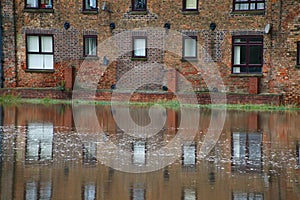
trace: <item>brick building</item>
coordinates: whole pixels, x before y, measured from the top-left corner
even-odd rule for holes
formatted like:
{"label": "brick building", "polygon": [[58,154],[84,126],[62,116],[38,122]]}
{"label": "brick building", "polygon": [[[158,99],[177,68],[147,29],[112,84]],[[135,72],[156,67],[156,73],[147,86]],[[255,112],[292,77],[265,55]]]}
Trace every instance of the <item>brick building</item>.
{"label": "brick building", "polygon": [[[83,63],[93,66],[100,65],[106,69],[99,74],[95,73],[99,78],[98,89],[111,89],[125,73],[137,67],[146,69],[136,71],[139,77],[147,79],[149,72],[146,66],[152,63],[159,63],[162,67],[155,72],[150,73],[160,77],[163,84],[151,84],[145,85],[140,89],[147,90],[166,90],[166,86],[179,91],[185,89],[180,77],[169,76],[166,72],[174,68],[191,83],[193,90],[200,93],[214,90],[239,95],[240,99],[231,102],[238,102],[244,99],[255,99],[249,102],[268,102],[270,98],[276,99],[277,103],[300,103],[299,83],[300,47],[300,0],[226,0],[209,1],[205,0],[133,0],[127,1],[115,0],[72,0],[66,1],[44,0],[5,0],[0,2],[0,21],[2,28],[0,33],[1,47],[0,84],[5,88],[0,91],[16,91],[26,96],[30,88],[38,89],[42,94],[44,90],[53,90],[52,95],[57,91],[58,86],[72,87],[76,74]],[[199,68],[195,67],[195,60],[201,60],[201,65],[206,66],[216,65],[226,88],[215,87],[205,83],[218,81],[216,74],[206,70],[204,74]],[[117,46],[119,53],[117,57],[113,59],[106,55],[113,50],[106,46],[101,46],[105,40],[120,35],[125,38],[120,38]],[[172,31],[182,34],[182,38],[168,42],[176,44],[176,54],[165,49],[166,42],[162,37]],[[161,28],[146,31],[148,27]]]}

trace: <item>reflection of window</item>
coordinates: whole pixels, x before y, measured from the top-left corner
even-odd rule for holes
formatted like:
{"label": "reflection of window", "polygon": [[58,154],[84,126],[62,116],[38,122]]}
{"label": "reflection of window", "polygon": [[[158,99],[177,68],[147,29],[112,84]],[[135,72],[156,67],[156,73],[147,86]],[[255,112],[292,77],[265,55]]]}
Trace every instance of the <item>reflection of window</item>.
{"label": "reflection of window", "polygon": [[197,58],[197,37],[195,36],[189,36],[191,37],[184,36],[183,39],[183,58],[186,59],[190,59]]}
{"label": "reflection of window", "polygon": [[53,37],[50,35],[27,35],[27,68],[30,69],[39,69],[37,70],[46,69],[53,69],[54,66],[53,61],[54,57],[53,52]]}
{"label": "reflection of window", "polygon": [[132,0],[132,10],[135,11],[146,11],[147,7],[147,1],[145,0]]}
{"label": "reflection of window", "polygon": [[140,165],[145,165],[146,163],[146,142],[136,142],[134,143],[133,144],[133,164]]}
{"label": "reflection of window", "polygon": [[50,182],[39,182],[34,181],[30,182],[27,182],[25,186],[25,199],[28,200],[38,200],[42,199],[45,200],[49,200],[51,199],[52,191],[52,186]]}
{"label": "reflection of window", "polygon": [[144,200],[146,195],[146,192],[143,186],[141,185],[137,184],[133,186],[131,190],[131,198],[129,199],[134,200]]}
{"label": "reflection of window", "polygon": [[89,184],[85,184],[83,188],[83,199],[86,200],[92,200],[96,199],[96,185],[93,183],[87,183]]}
{"label": "reflection of window", "polygon": [[236,132],[232,134],[232,165],[235,166],[246,169],[250,168],[255,169],[261,169],[262,161],[262,135],[259,133],[240,133]]}
{"label": "reflection of window", "polygon": [[26,0],[26,4],[25,7],[28,8],[37,8],[48,9],[46,8],[50,9],[48,8],[52,9],[52,0]]}
{"label": "reflection of window", "polygon": [[297,43],[297,65],[300,65],[300,41],[298,42]]}
{"label": "reflection of window", "polygon": [[182,160],[182,164],[185,166],[192,166],[196,164],[196,148],[195,144],[191,144],[193,145],[183,145],[183,151]]}
{"label": "reflection of window", "polygon": [[299,167],[300,165],[300,141],[297,145],[297,161]]}
{"label": "reflection of window", "polygon": [[84,142],[83,147],[83,161],[87,163],[90,162],[96,162],[97,160],[97,156],[96,158],[97,152],[97,146],[95,142]]}
{"label": "reflection of window", "polygon": [[84,0],[84,10],[96,10],[97,8],[97,0]]}
{"label": "reflection of window", "polygon": [[35,161],[44,160],[51,160],[52,158],[52,151],[53,131],[53,124],[34,123],[30,123],[28,126],[27,130],[26,147],[26,160],[37,160]]}
{"label": "reflection of window", "polygon": [[196,193],[195,189],[189,188],[185,188],[183,191],[183,193],[182,200],[195,200],[197,199],[196,194]]}
{"label": "reflection of window", "polygon": [[234,10],[237,11],[247,11],[260,10],[264,10],[265,8],[265,0],[234,0]]}
{"label": "reflection of window", "polygon": [[146,58],[147,56],[147,38],[145,37],[134,37],[132,38],[133,40],[133,58]]}
{"label": "reflection of window", "polygon": [[97,36],[84,36],[84,56],[89,56],[93,57],[97,56]]}
{"label": "reflection of window", "polygon": [[261,73],[262,71],[263,57],[263,40],[262,36],[237,36],[233,38],[233,73]]}
{"label": "reflection of window", "polygon": [[235,200],[263,200],[264,198],[263,194],[259,193],[246,193],[238,192],[234,192],[232,195],[232,199]]}
{"label": "reflection of window", "polygon": [[198,9],[198,0],[183,0],[183,10],[186,11],[197,11]]}

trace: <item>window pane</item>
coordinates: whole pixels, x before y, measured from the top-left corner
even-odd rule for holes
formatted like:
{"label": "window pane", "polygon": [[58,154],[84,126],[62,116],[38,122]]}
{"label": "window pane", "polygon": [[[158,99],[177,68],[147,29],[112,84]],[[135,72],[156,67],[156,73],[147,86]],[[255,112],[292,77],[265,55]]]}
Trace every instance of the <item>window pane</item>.
{"label": "window pane", "polygon": [[28,68],[31,69],[43,69],[43,55],[35,54],[28,54]]}
{"label": "window pane", "polygon": [[185,189],[184,191],[184,195],[183,199],[186,200],[196,200],[196,193],[194,189]]}
{"label": "window pane", "polygon": [[85,0],[85,9],[96,9],[97,8],[96,1],[97,0]]}
{"label": "window pane", "polygon": [[43,36],[42,38],[41,36],[42,48],[42,52],[51,52],[49,53],[53,52],[52,37],[47,36]]}
{"label": "window pane", "polygon": [[28,200],[36,200],[38,199],[37,184],[36,182],[27,182],[26,185],[26,194],[25,199]]}
{"label": "window pane", "polygon": [[84,186],[84,200],[94,200],[96,197],[96,188],[95,184],[88,184]]}
{"label": "window pane", "polygon": [[27,0],[26,3],[26,7],[31,8],[37,8],[38,6],[38,0]]}
{"label": "window pane", "polygon": [[195,150],[195,145],[185,146],[187,145],[183,146],[183,164],[186,165],[193,165],[197,164],[195,162],[196,159],[195,154],[196,148]]}
{"label": "window pane", "polygon": [[238,10],[248,10],[249,8],[249,4],[247,3],[243,3],[239,4],[235,4],[235,9]]}
{"label": "window pane", "polygon": [[184,57],[196,57],[196,40],[191,38],[188,38],[184,40],[185,44],[184,45]]}
{"label": "window pane", "polygon": [[264,3],[258,3],[257,5],[257,9],[262,10],[264,9]]}
{"label": "window pane", "polygon": [[41,8],[52,8],[52,0],[41,0]]}
{"label": "window pane", "polygon": [[37,36],[27,36],[27,44],[28,52],[39,52],[39,37]]}
{"label": "window pane", "polygon": [[262,144],[262,138],[261,134],[257,134],[253,133],[255,134],[248,134],[249,142],[249,159],[252,163],[252,164],[256,165],[260,165],[261,164],[262,154],[261,150]]}
{"label": "window pane", "polygon": [[85,55],[90,56],[96,56],[97,52],[96,54],[97,50],[97,47],[96,43],[97,41],[96,37],[92,37],[94,38],[85,38]]}
{"label": "window pane", "polygon": [[237,65],[242,64],[246,64],[246,46],[235,46],[234,49],[234,64]]}
{"label": "window pane", "polygon": [[145,189],[141,188],[133,188],[132,191],[132,200],[144,200],[145,198]]}
{"label": "window pane", "polygon": [[250,54],[249,57],[249,64],[263,64],[261,63],[262,53],[262,47],[260,46],[250,46],[249,49]]}
{"label": "window pane", "polygon": [[133,149],[133,163],[136,164],[145,164],[146,160],[146,146],[145,142],[136,142],[135,144],[134,142]]}
{"label": "window pane", "polygon": [[232,160],[234,164],[241,165],[245,165],[246,149],[246,134],[244,133],[233,133],[232,140],[233,138],[233,151]]}
{"label": "window pane", "polygon": [[133,10],[146,10],[146,0],[135,0],[133,1],[134,5],[133,6]]}
{"label": "window pane", "polygon": [[186,0],[186,9],[197,9],[197,0]]}
{"label": "window pane", "polygon": [[46,69],[53,69],[54,67],[53,59],[53,55],[44,55],[44,59],[43,68]]}
{"label": "window pane", "polygon": [[144,39],[134,39],[134,56],[142,56],[142,57],[146,56],[146,40]]}

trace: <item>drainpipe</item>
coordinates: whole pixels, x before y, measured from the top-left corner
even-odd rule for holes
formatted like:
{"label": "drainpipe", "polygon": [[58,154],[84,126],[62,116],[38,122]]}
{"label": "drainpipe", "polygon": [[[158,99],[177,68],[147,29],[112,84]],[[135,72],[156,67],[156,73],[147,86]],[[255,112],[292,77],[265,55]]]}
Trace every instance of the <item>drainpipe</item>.
{"label": "drainpipe", "polygon": [[1,2],[3,1],[0,1],[0,88],[3,88],[4,73],[3,72],[3,40],[2,42],[3,38],[2,25],[2,19],[3,21],[2,14],[2,4]]}

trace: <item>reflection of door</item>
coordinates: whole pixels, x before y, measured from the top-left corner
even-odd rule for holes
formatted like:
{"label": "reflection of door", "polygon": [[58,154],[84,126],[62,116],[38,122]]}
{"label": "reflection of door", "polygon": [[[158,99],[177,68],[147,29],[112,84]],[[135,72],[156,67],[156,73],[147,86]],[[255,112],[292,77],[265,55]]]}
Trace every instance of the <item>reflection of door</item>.
{"label": "reflection of door", "polygon": [[26,160],[40,161],[41,160],[52,160],[52,152],[53,132],[53,124],[49,123],[29,123],[27,127],[26,144]]}

